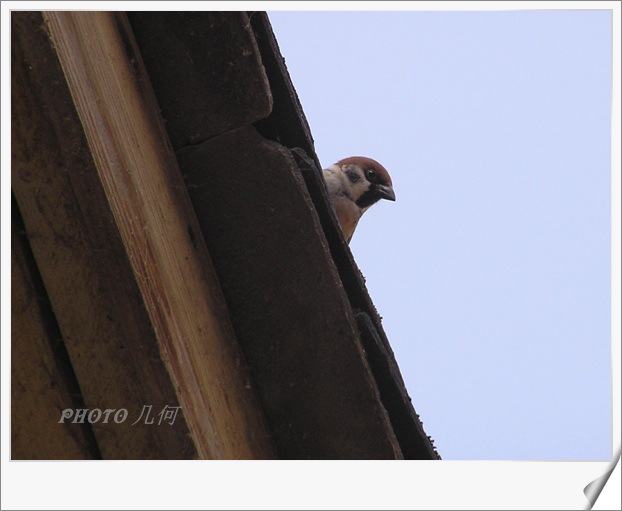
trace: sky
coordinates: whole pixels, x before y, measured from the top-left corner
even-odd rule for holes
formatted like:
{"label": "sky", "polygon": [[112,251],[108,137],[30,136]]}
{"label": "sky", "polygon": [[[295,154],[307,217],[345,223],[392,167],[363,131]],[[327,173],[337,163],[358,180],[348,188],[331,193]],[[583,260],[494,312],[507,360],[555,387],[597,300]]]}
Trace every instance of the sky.
{"label": "sky", "polygon": [[270,21],[313,134],[317,154],[324,167],[352,154],[371,157],[382,163],[391,175],[398,201],[377,203],[361,220],[350,246],[380,315],[415,408],[444,460],[609,460],[612,452],[611,404],[611,13],[607,11],[559,11],[443,12],[269,12]]}

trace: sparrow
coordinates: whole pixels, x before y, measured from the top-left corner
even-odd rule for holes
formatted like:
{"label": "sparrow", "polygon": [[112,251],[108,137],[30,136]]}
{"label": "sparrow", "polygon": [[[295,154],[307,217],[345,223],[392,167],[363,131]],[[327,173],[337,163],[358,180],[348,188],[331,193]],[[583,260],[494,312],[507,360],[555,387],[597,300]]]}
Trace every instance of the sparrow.
{"label": "sparrow", "polygon": [[354,156],[341,160],[322,171],[334,209],[347,242],[349,243],[361,217],[370,207],[381,199],[396,201],[391,179],[386,169],[378,162],[370,158],[358,156]]}

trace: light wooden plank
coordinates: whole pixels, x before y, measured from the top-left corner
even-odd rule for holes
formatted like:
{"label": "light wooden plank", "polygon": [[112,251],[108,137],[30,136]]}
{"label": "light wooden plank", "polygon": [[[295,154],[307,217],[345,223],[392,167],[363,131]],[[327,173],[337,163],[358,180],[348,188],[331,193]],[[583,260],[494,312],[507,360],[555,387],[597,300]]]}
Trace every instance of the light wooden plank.
{"label": "light wooden plank", "polygon": [[177,387],[178,396],[201,457],[233,459],[271,456],[271,447],[260,409],[255,401],[220,289],[179,171],[163,127],[156,103],[124,15],[101,12],[65,12],[44,13],[97,168],[159,342],[162,354]]}
{"label": "light wooden plank", "polygon": [[83,130],[52,44],[46,31],[42,14],[38,12],[12,12],[12,187],[38,268],[87,407],[91,409],[128,410],[129,419],[120,423],[99,421],[91,426],[104,459],[182,459],[196,457],[197,451],[183,415],[171,427],[154,427],[141,422],[134,424],[144,405],[151,405],[158,411],[161,407],[179,405],[175,390],[159,352],[158,344],[113,217],[90,154]]}

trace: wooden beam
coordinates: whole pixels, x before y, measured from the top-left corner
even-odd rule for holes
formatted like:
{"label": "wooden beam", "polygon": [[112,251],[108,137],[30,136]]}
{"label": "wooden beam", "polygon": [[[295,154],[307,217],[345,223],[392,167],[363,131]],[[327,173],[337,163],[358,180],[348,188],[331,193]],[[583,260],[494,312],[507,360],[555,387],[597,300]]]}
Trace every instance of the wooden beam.
{"label": "wooden beam", "polygon": [[101,12],[47,12],[42,15],[35,13],[12,13],[18,58],[14,54],[14,137],[13,188],[87,406],[126,408],[138,413],[143,405],[181,406],[181,417],[174,427],[137,424],[92,425],[104,458],[181,458],[190,457],[236,459],[275,457],[274,450],[232,329],[222,294],[160,117],[158,106],[124,14]]}
{"label": "wooden beam", "polygon": [[58,355],[64,348],[53,316],[50,311],[25,235],[18,221],[19,213],[12,211],[11,283],[12,296],[11,305],[11,460],[48,460],[91,459],[100,457],[88,423],[59,422],[61,410],[79,408],[82,404],[75,394],[77,389],[70,367],[66,367],[66,357]]}

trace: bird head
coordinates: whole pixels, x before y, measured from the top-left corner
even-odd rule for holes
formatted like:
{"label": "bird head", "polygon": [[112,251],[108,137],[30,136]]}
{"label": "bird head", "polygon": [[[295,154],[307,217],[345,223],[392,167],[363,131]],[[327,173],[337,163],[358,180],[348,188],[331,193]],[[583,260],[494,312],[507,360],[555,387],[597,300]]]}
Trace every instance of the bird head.
{"label": "bird head", "polygon": [[386,169],[378,162],[370,158],[358,156],[353,156],[341,160],[335,164],[344,173],[347,178],[348,191],[352,199],[363,212],[381,199],[396,201],[391,179]]}

